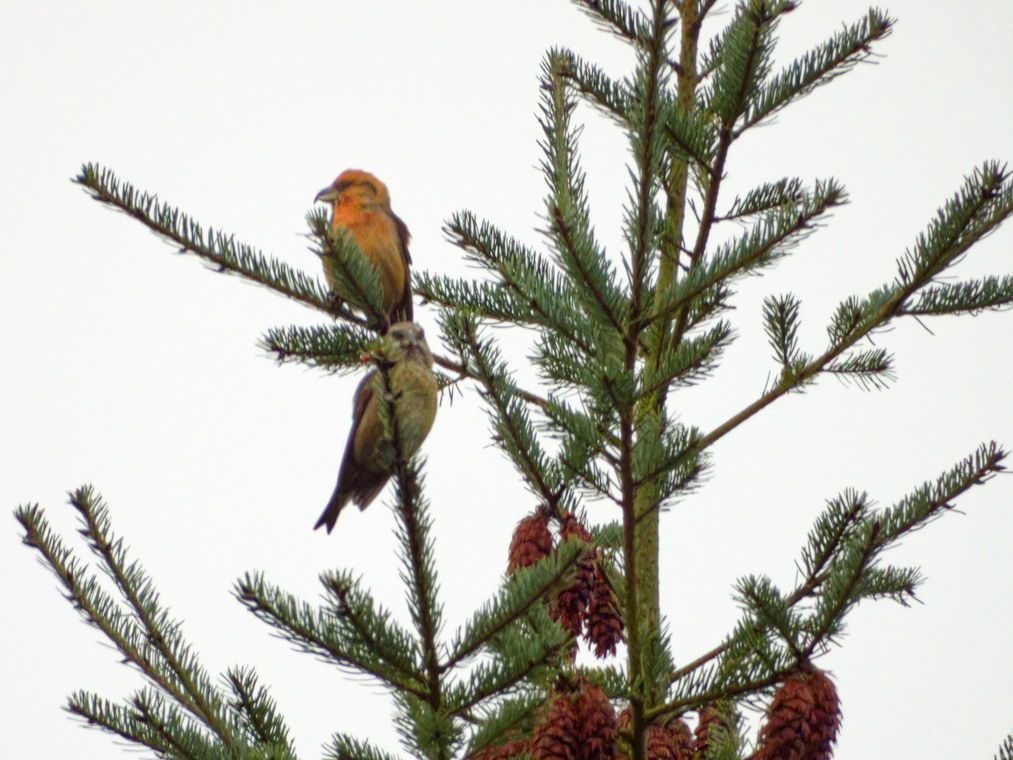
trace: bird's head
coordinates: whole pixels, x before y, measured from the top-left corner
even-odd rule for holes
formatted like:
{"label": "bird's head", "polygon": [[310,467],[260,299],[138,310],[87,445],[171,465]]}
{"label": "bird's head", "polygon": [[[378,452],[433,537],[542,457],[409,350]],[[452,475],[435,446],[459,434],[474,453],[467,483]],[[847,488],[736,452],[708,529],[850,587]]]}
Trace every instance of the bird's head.
{"label": "bird's head", "polygon": [[341,173],[331,185],[325,188],[316,195],[315,202],[323,201],[335,205],[352,202],[377,204],[390,214],[390,200],[388,191],[385,185],[374,176],[361,170],[350,169]]}
{"label": "bird's head", "polygon": [[404,357],[410,360],[423,363],[428,367],[432,367],[434,360],[425,338],[424,329],[413,322],[403,321],[392,324],[385,337],[405,352]]}

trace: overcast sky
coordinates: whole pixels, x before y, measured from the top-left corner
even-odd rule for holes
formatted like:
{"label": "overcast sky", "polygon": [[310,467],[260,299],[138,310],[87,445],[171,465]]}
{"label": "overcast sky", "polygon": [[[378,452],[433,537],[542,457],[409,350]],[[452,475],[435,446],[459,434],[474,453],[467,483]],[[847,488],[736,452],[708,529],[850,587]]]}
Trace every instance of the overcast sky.
{"label": "overcast sky", "polygon": [[[346,731],[398,752],[389,699],[375,683],[348,677],[275,639],[229,593],[235,579],[252,568],[309,601],[319,598],[318,572],[350,566],[404,619],[388,490],[366,513],[348,510],[331,536],[310,530],[330,496],[348,430],[355,377],[337,378],[296,366],[277,367],[255,344],[270,326],[320,323],[322,316],[181,256],[134,221],[100,207],[69,179],[92,160],[207,223],[313,274],[320,269],[302,236],[314,195],[346,167],[366,169],[382,179],[413,235],[412,256],[420,270],[467,275],[458,251],[441,238],[442,221],[465,207],[536,247],[545,185],[538,170],[537,75],[546,48],[567,45],[619,77],[632,65],[628,51],[564,1],[297,3],[0,3],[0,332],[0,505],[41,503],[52,523],[80,551],[66,491],[91,482],[109,501],[114,528],[144,565],[212,675],[234,664],[255,665],[292,727],[302,758],[317,757],[332,731]],[[728,166],[727,199],[766,179],[838,177],[853,201],[773,272],[742,284],[732,317],[740,335],[713,381],[672,398],[681,420],[710,430],[757,397],[774,366],[760,326],[762,296],[790,292],[801,297],[805,347],[822,349],[828,317],[840,299],[869,291],[893,277],[894,263],[965,176],[986,159],[1013,159],[1013,5],[1005,0],[930,3],[905,0],[887,6],[899,21],[878,58],[804,100],[735,146]],[[805,535],[826,500],[853,486],[886,507],[993,438],[1013,448],[1013,313],[903,323],[875,340],[896,354],[896,381],[887,391],[869,392],[824,380],[806,394],[783,399],[713,447],[713,474],[703,490],[662,517],[662,599],[678,661],[687,662],[720,642],[739,616],[730,589],[740,575],[763,572],[790,589]],[[923,604],[865,603],[852,615],[843,645],[818,662],[835,674],[845,715],[836,758],[990,758],[1013,725],[1013,478],[1002,477],[960,499],[959,510],[911,537],[888,559],[924,570]],[[68,694],[81,687],[118,701],[142,683],[62,597],[9,518],[1,527],[0,721],[8,757],[110,758],[125,752],[104,733],[84,729],[60,710]],[[537,504],[490,441],[489,426],[473,391],[444,404],[424,449],[448,631],[492,593],[503,571],[512,527]],[[618,254],[629,159],[619,131],[587,108],[583,155],[595,227],[611,253]],[[784,20],[779,61],[789,60],[865,13],[858,1],[810,2]],[[957,272],[969,276],[1012,272],[1013,229],[1005,228],[976,247]],[[614,508],[592,503],[592,520],[616,520]],[[435,343],[433,310],[415,307]],[[500,331],[511,350],[524,342]]]}

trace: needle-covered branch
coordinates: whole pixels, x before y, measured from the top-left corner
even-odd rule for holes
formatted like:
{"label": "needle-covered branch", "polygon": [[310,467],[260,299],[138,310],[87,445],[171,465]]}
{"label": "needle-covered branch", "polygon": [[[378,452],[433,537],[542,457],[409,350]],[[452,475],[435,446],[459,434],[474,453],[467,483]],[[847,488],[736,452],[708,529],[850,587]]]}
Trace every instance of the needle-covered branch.
{"label": "needle-covered branch", "polygon": [[129,742],[149,748],[164,757],[188,760],[234,760],[235,756],[222,743],[212,740],[196,728],[191,717],[175,705],[167,703],[157,691],[145,689],[132,695],[124,706],[83,691],[72,694],[68,701],[68,712]]}
{"label": "needle-covered branch", "polygon": [[354,636],[366,647],[374,651],[379,657],[406,677],[418,682],[423,682],[422,667],[416,656],[417,649],[415,639],[392,619],[391,613],[382,606],[377,606],[371,594],[347,571],[327,571],[321,577],[321,582],[325,586],[328,603],[324,609],[330,619],[339,620],[354,632]]}
{"label": "needle-covered branch", "polygon": [[288,728],[277,711],[276,702],[269,696],[267,688],[259,685],[258,679],[254,671],[248,668],[233,668],[228,671],[225,679],[233,694],[230,704],[244,730],[251,735],[256,737],[259,744],[270,749],[279,760],[294,759],[294,755],[286,754],[286,749],[291,754],[291,744]]}
{"label": "needle-covered branch", "polygon": [[810,193],[805,188],[802,180],[798,178],[784,178],[772,183],[766,183],[748,192],[742,197],[736,197],[727,212],[715,218],[715,222],[742,220],[748,217],[769,212],[783,207],[796,208],[808,201]]}
{"label": "needle-covered branch", "polygon": [[635,10],[621,0],[576,0],[576,4],[604,29],[627,41],[637,47],[646,47],[650,46],[654,26],[649,18],[641,10]]}
{"label": "needle-covered branch", "polygon": [[674,282],[665,292],[658,294],[656,311],[647,323],[670,315],[710,289],[770,266],[786,256],[790,251],[815,230],[821,220],[830,210],[847,202],[847,195],[842,186],[832,179],[818,182],[803,202],[796,207],[780,207],[764,215],[762,220],[741,236],[720,246],[711,254],[705,257],[682,278]]}
{"label": "needle-covered branch", "polygon": [[273,354],[279,364],[297,361],[305,365],[334,372],[349,372],[360,368],[363,362],[362,357],[376,341],[376,333],[361,326],[336,324],[305,327],[297,325],[281,328],[270,328],[257,343],[260,348]]}
{"label": "needle-covered branch", "polygon": [[[968,177],[960,191],[944,205],[926,232],[919,235],[915,247],[898,260],[898,276],[894,283],[882,287],[863,299],[853,297],[845,300],[838,308],[828,329],[831,344],[825,353],[782,379],[779,384],[750,405],[701,438],[697,445],[703,450],[785,394],[802,386],[832,366],[847,367],[837,361],[857,343],[875,331],[885,328],[903,308],[905,303],[965,255],[971,246],[996,230],[1013,212],[1013,185],[1006,169],[995,163],[988,163]],[[865,359],[873,369],[879,361],[879,369],[873,374],[888,375],[890,368],[887,358],[867,354]],[[683,282],[692,279],[692,273]]]}
{"label": "needle-covered branch", "polygon": [[[923,579],[917,569],[878,567],[879,556],[907,534],[923,527],[950,510],[953,500],[976,484],[980,485],[1004,470],[1005,452],[993,442],[982,447],[935,480],[925,484],[887,510],[872,510],[866,495],[849,490],[831,501],[816,522],[801,556],[806,578],[790,595],[782,596],[766,578],[748,578],[739,582],[739,598],[747,614],[724,644],[671,674],[675,698],[669,709],[694,704],[689,695],[703,691],[710,699],[736,695],[744,685],[758,680],[773,683],[784,668],[805,660],[840,634],[848,611],[864,598],[890,598],[905,605]],[[815,599],[816,603],[805,616],[792,610]],[[714,658],[720,658],[720,667],[704,668]],[[756,663],[770,663],[766,674]]]}
{"label": "needle-covered branch", "polygon": [[[449,646],[450,654],[447,660],[441,664],[441,670],[448,670],[475,654],[508,627],[527,615],[532,607],[544,600],[550,591],[561,586],[575,572],[576,564],[594,549],[593,545],[570,541],[562,544],[556,552],[552,552],[531,568],[518,568],[508,581],[498,596],[483,605],[457,634]],[[544,648],[560,647],[567,638],[557,626],[558,640],[554,635],[544,642]]]}
{"label": "needle-covered branch", "polygon": [[[375,642],[382,640],[379,630],[367,629],[365,637],[359,627],[367,620],[384,620],[384,611],[373,612],[366,606],[373,601],[362,594],[356,594],[361,606],[355,607],[319,610],[270,584],[259,573],[247,573],[237,582],[234,592],[239,601],[261,620],[277,630],[278,636],[292,644],[299,650],[316,655],[343,668],[371,676],[389,687],[409,691],[421,695],[425,694],[424,674],[405,670],[385,660],[379,652]],[[408,636],[394,631],[386,636]]]}
{"label": "needle-covered branch", "polygon": [[559,63],[559,73],[570,82],[576,91],[589,103],[611,119],[622,128],[628,127],[629,110],[635,96],[626,82],[619,83],[614,81],[597,66],[584,60],[568,49],[558,47],[555,52]]}
{"label": "needle-covered branch", "polygon": [[530,689],[527,691],[518,693],[486,710],[479,710],[481,718],[477,729],[472,736],[465,757],[481,757],[480,751],[514,732],[523,724],[532,724],[537,711],[545,702],[545,692],[541,689]]}
{"label": "needle-covered branch", "polygon": [[364,254],[353,234],[342,226],[336,234],[333,230],[330,215],[322,209],[315,209],[307,214],[306,220],[310,229],[311,251],[321,259],[327,269],[337,276],[333,278],[333,298],[328,300],[337,310],[344,311],[344,302],[365,313],[372,325],[384,324],[386,315],[383,306],[383,293],[378,270]]}
{"label": "needle-covered branch", "polygon": [[735,131],[738,135],[782,109],[795,100],[806,95],[870,58],[873,54],[871,45],[889,36],[896,21],[879,10],[872,7],[865,18],[836,34],[829,40],[793,62],[781,72],[765,83],[755,99],[743,114],[742,123]]}
{"label": "needle-covered branch", "polygon": [[542,146],[546,156],[541,164],[551,193],[547,199],[548,235],[553,243],[557,262],[568,274],[585,312],[600,325],[610,325],[622,335],[629,302],[618,285],[615,272],[595,238],[590,224],[588,202],[584,185],[584,175],[578,162],[577,139],[580,131],[571,126],[571,116],[577,104],[564,73],[569,62],[552,51],[543,65],[541,82],[542,98],[540,123],[545,136]]}
{"label": "needle-covered branch", "polygon": [[[91,487],[83,487],[72,493],[71,502],[78,511],[83,524],[82,535],[125,601],[117,602],[103,590],[97,577],[88,574],[83,565],[50,529],[39,507],[21,507],[16,514],[25,531],[24,543],[37,549],[85,620],[100,630],[120,653],[126,664],[137,667],[154,688],[138,691],[124,706],[85,692],[74,693],[68,703],[68,711],[126,739],[174,757],[239,759],[254,749],[267,746],[260,735],[248,729],[251,710],[263,716],[273,715],[273,706],[264,691],[251,692],[244,704],[237,704],[211,682],[189,644],[183,639],[179,622],[173,620],[163,608],[151,580],[137,562],[129,562],[124,542],[112,535],[107,506]],[[283,723],[275,716],[271,721],[273,735],[269,743],[278,749],[278,757],[295,757]]]}
{"label": "needle-covered branch", "polygon": [[564,479],[557,466],[542,449],[525,405],[516,392],[516,387],[508,373],[499,351],[491,342],[480,337],[476,320],[464,312],[455,316],[446,315],[443,321],[444,334],[471,376],[475,377],[484,387],[483,393],[496,434],[496,443],[508,454],[531,489],[545,503],[554,507],[569,498],[564,488]]}
{"label": "needle-covered branch", "polygon": [[[465,252],[466,258],[497,274],[506,289],[518,297],[510,302],[519,308],[511,317],[511,321],[525,321],[550,327],[565,336],[587,354],[594,355],[595,350],[585,335],[573,285],[549,262],[487,222],[479,223],[471,212],[461,212],[451,217],[444,230],[449,240]],[[480,297],[482,292],[476,292],[461,284],[461,295],[466,299],[459,303],[453,301],[454,291],[449,287],[440,288],[435,280],[423,274],[419,283],[419,295],[459,310],[470,310],[468,300]],[[487,305],[494,311],[498,303],[491,298]]]}
{"label": "needle-covered branch", "polygon": [[924,289],[918,295],[918,299],[901,307],[897,315],[925,316],[967,313],[974,314],[989,310],[1001,310],[1013,306],[1013,276],[1006,275],[1001,278],[992,276],[981,279],[955,283],[940,283]]}
{"label": "needle-covered branch", "polygon": [[209,228],[205,231],[201,225],[180,211],[164,204],[156,196],[137,190],[129,184],[118,180],[112,171],[87,163],[74,181],[86,188],[93,198],[104,204],[126,213],[183,251],[193,253],[214,266],[218,271],[233,273],[269,288],[282,295],[321,311],[354,321],[362,320],[350,314],[340,313],[328,303],[328,289],[322,286],[317,278],[312,278],[273,258],[267,258],[248,245],[236,242],[232,235]]}
{"label": "needle-covered branch", "polygon": [[329,760],[402,760],[399,756],[374,747],[367,741],[362,741],[344,734],[337,733],[332,736],[330,743],[324,746],[324,759]]}

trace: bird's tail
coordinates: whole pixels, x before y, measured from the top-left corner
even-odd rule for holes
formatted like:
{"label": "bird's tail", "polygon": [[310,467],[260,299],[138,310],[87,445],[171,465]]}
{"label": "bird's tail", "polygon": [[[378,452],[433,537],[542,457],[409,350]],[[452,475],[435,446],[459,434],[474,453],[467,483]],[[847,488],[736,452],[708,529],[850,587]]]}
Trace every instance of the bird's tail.
{"label": "bird's tail", "polygon": [[325,510],[314,527],[315,530],[326,524],[328,534],[332,531],[335,525],[341,511],[348,502],[351,494],[346,491],[341,489],[339,483],[334,492]]}

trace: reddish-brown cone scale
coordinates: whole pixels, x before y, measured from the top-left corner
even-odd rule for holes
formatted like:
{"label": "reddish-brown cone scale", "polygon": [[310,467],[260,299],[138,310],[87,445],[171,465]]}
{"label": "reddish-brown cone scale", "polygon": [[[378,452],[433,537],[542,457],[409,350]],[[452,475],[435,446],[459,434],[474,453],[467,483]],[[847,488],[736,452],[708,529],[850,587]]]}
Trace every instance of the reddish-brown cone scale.
{"label": "reddish-brown cone scale", "polygon": [[529,750],[533,760],[580,760],[580,737],[575,706],[567,696],[557,696],[551,703],[543,721],[536,725],[533,731]]}
{"label": "reddish-brown cone scale", "polygon": [[623,626],[618,609],[618,601],[612,588],[602,573],[600,568],[595,566],[595,580],[591,593],[585,619],[585,639],[595,647],[595,656],[599,658],[615,654],[618,642],[624,641]]}
{"label": "reddish-brown cone scale", "polygon": [[469,756],[469,760],[503,760],[518,755],[527,750],[528,746],[528,741],[524,739],[518,739],[499,745],[494,745],[485,747],[481,750]]}
{"label": "reddish-brown cone scale", "polygon": [[775,693],[774,699],[767,711],[767,719],[760,732],[759,747],[754,756],[757,760],[829,760],[832,756],[831,745],[835,742],[840,723],[840,709],[835,687],[826,674],[810,665],[804,665],[797,674],[788,677]]}
{"label": "reddish-brown cone scale", "polygon": [[548,527],[549,510],[542,506],[533,514],[520,521],[516,528],[510,544],[507,573],[511,574],[519,567],[530,567],[549,554],[552,550],[553,539]]}
{"label": "reddish-brown cone scale", "polygon": [[576,701],[575,705],[579,729],[580,742],[579,753],[580,760],[611,760],[615,757],[616,717],[614,710],[605,693],[600,687],[589,685]]}

